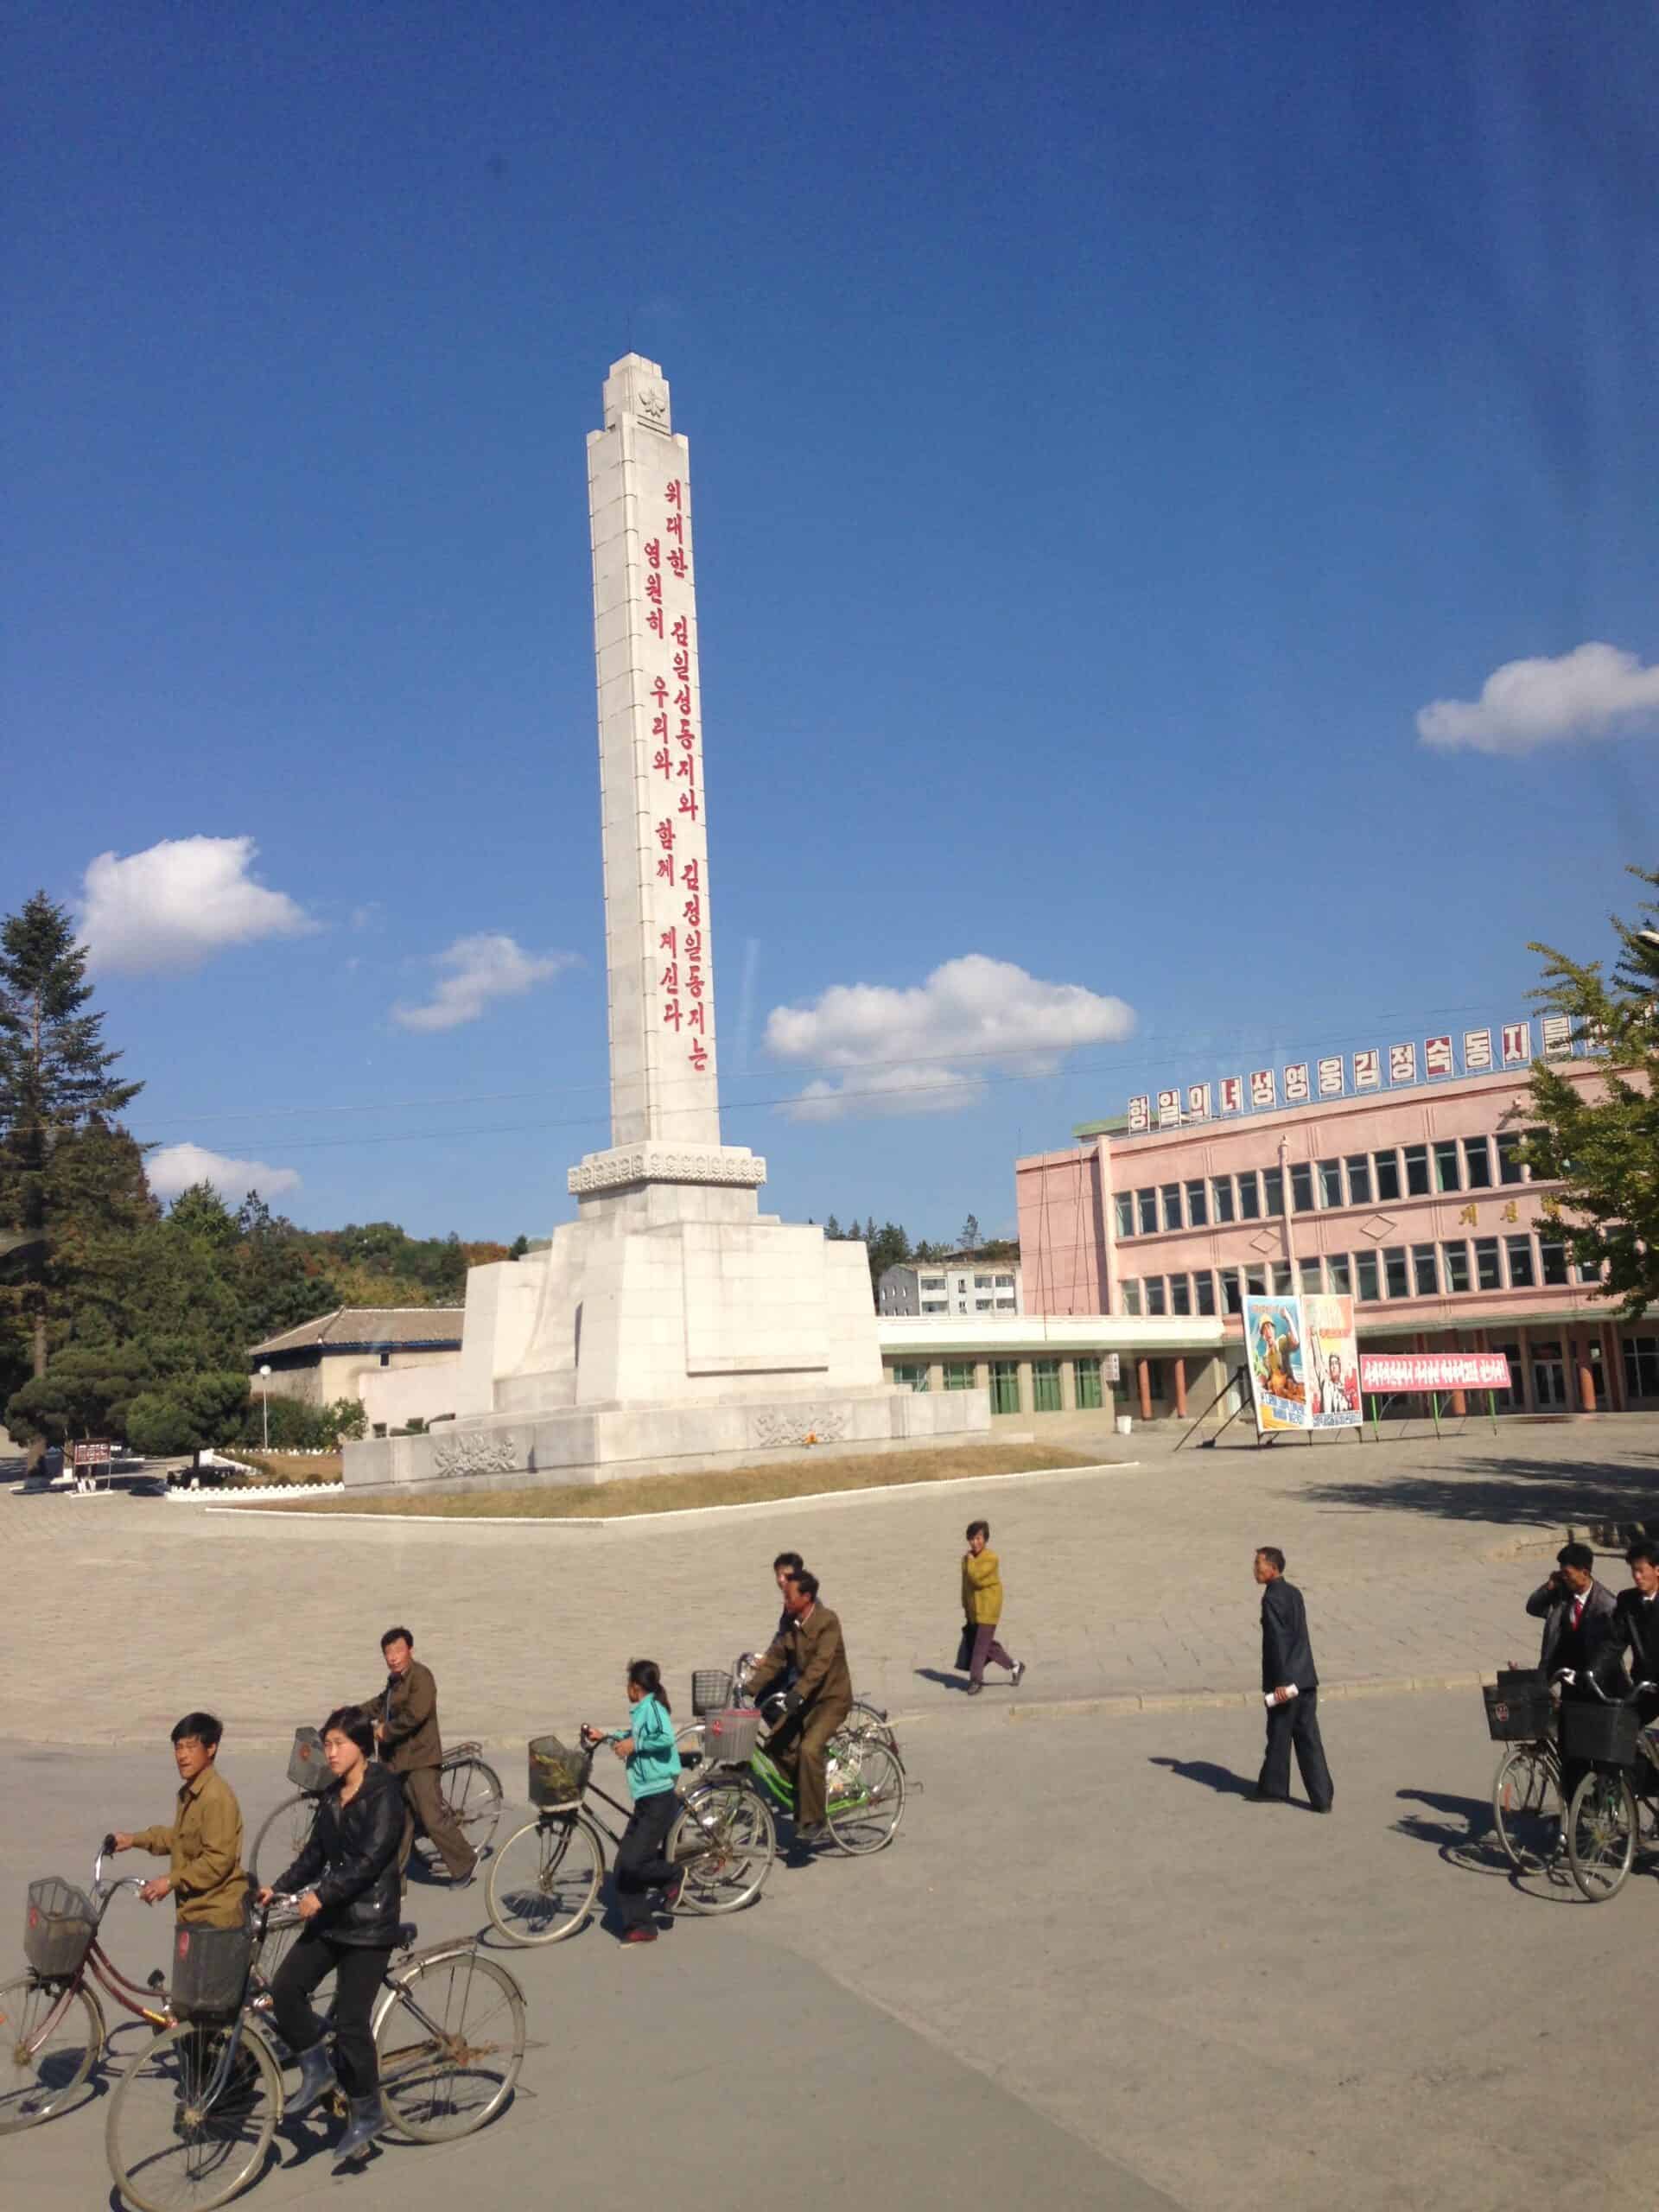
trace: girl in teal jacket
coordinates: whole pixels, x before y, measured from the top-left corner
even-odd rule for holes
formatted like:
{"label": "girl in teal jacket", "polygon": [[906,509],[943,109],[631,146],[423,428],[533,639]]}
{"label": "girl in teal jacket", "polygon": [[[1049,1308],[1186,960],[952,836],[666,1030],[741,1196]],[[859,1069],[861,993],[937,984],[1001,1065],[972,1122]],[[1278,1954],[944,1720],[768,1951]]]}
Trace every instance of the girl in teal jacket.
{"label": "girl in teal jacket", "polygon": [[656,1662],[637,1659],[628,1664],[626,1693],[632,1710],[628,1726],[602,1734],[584,1726],[583,1738],[591,1743],[609,1741],[617,1757],[625,1760],[632,1808],[615,1861],[615,1897],[625,1942],[643,1943],[657,1939],[651,1904],[652,1891],[664,1891],[664,1908],[671,1912],[678,1903],[682,1872],[663,1856],[667,1836],[681,1806],[676,1789],[680,1770],[669,1700]]}

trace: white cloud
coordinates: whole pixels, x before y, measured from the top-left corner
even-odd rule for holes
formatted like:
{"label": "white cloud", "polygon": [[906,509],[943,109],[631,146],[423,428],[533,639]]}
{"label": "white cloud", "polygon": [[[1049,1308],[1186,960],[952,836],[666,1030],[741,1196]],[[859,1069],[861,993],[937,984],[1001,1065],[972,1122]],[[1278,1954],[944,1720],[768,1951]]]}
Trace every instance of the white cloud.
{"label": "white cloud", "polygon": [[257,849],[251,836],[219,838],[200,836],[163,841],[125,858],[107,851],[92,861],[85,875],[81,931],[95,968],[131,973],[187,970],[199,966],[219,950],[268,937],[304,934],[318,926],[293,899],[256,881],[248,871]]}
{"label": "white cloud", "polygon": [[1542,745],[1604,738],[1646,724],[1659,730],[1659,666],[1644,667],[1635,653],[1592,640],[1556,658],[1522,658],[1501,665],[1487,678],[1478,701],[1438,700],[1428,704],[1415,717],[1420,737],[1425,745],[1446,750],[1465,748],[1492,754],[1522,755]]}
{"label": "white cloud", "polygon": [[1076,985],[1039,982],[1014,963],[972,954],[944,963],[920,985],[903,989],[862,984],[833,987],[810,1007],[774,1008],[766,1023],[766,1046],[774,1058],[840,1071],[839,1082],[817,1078],[781,1109],[796,1120],[825,1121],[846,1116],[960,1111],[983,1096],[986,1075],[994,1071],[1034,1075],[1053,1074],[1077,1046],[1124,1039],[1132,1032],[1136,1016],[1125,1001]]}
{"label": "white cloud", "polygon": [[302,1179],[297,1172],[256,1160],[222,1155],[191,1142],[181,1142],[160,1148],[147,1159],[146,1172],[150,1186],[156,1197],[168,1200],[202,1181],[211,1184],[228,1205],[238,1205],[251,1190],[267,1198],[298,1189]]}
{"label": "white cloud", "polygon": [[482,932],[460,938],[432,960],[440,975],[429,1000],[421,1005],[394,1005],[391,1016],[402,1027],[422,1032],[446,1031],[480,1018],[496,999],[519,995],[554,977],[575,963],[575,956],[560,951],[539,956],[526,952],[509,934]]}

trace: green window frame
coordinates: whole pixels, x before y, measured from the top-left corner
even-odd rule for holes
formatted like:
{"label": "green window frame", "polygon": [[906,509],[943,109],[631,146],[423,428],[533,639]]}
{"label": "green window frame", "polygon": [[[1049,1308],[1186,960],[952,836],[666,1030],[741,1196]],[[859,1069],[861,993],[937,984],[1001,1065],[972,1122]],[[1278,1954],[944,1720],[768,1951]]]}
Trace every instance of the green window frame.
{"label": "green window frame", "polygon": [[1101,1364],[1099,1357],[1081,1357],[1074,1360],[1075,1400],[1078,1410],[1099,1409],[1103,1404]]}
{"label": "green window frame", "polygon": [[1056,1358],[1033,1359],[1032,1365],[1033,1412],[1058,1412],[1063,1408],[1059,1360]]}
{"label": "green window frame", "polygon": [[1019,1363],[1014,1360],[995,1360],[990,1363],[991,1371],[990,1382],[993,1414],[1011,1414],[1020,1412]]}
{"label": "green window frame", "polygon": [[944,1362],[944,1387],[947,1391],[969,1389],[975,1386],[976,1363],[970,1359]]}
{"label": "green window frame", "polygon": [[891,1378],[894,1387],[909,1389],[914,1394],[925,1394],[929,1389],[929,1369],[926,1363],[895,1362],[891,1370]]}

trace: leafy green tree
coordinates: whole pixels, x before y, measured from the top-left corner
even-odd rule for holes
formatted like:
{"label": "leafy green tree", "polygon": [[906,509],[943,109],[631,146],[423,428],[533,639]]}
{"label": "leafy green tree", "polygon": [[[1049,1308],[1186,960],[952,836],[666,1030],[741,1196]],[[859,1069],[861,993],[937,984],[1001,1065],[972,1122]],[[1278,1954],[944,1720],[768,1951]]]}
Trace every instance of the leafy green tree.
{"label": "leafy green tree", "polygon": [[365,1409],[359,1400],[342,1397],[324,1407],[320,1416],[321,1441],[335,1448],[343,1441],[360,1440],[366,1433],[367,1422]]}
{"label": "leafy green tree", "polygon": [[120,1439],[124,1433],[131,1401],[155,1384],[156,1378],[149,1360],[137,1345],[130,1344],[98,1346],[71,1345],[58,1353],[46,1375],[31,1378],[12,1394],[5,1406],[6,1426],[23,1440],[60,1444],[87,1439]]}
{"label": "leafy green tree", "polygon": [[971,1257],[978,1252],[981,1238],[980,1225],[976,1216],[970,1212],[966,1218],[960,1233],[959,1245],[965,1256]]}
{"label": "leafy green tree", "polygon": [[909,1240],[903,1227],[888,1221],[878,1230],[874,1230],[873,1220],[866,1240],[873,1289],[879,1285],[880,1277],[889,1268],[904,1264],[912,1257]]}
{"label": "leafy green tree", "polygon": [[219,1252],[233,1249],[241,1233],[238,1221],[211,1184],[202,1181],[186,1189],[175,1199],[166,1218],[173,1229]]}
{"label": "leafy green tree", "polygon": [[248,1403],[248,1378],[245,1374],[210,1370],[176,1379],[163,1389],[136,1396],[127,1411],[127,1441],[130,1448],[146,1456],[175,1456],[234,1441]]}
{"label": "leafy green tree", "polygon": [[508,1250],[508,1258],[515,1262],[521,1261],[529,1254],[530,1242],[527,1236],[521,1233],[513,1241]]}
{"label": "leafy green tree", "polygon": [[823,1226],[823,1234],[826,1239],[831,1241],[840,1241],[843,1234],[835,1213],[831,1212],[826,1217]]}
{"label": "leafy green tree", "polygon": [[274,1215],[257,1192],[250,1192],[238,1214],[237,1275],[245,1333],[245,1349],[292,1327],[329,1313],[346,1302],[310,1240],[283,1217]]}
{"label": "leafy green tree", "polygon": [[96,1228],[99,1198],[108,1198],[109,1147],[96,1141],[115,1135],[111,1125],[143,1085],[118,1078],[114,1071],[121,1055],[103,1042],[103,1015],[88,1011],[93,991],[86,979],[86,951],[75,940],[70,914],[41,891],[0,925],[0,1219],[25,1239],[14,1298],[33,1375],[44,1375],[66,1289],[62,1232],[78,1205],[92,1201]]}
{"label": "leafy green tree", "polygon": [[[1597,1295],[1619,1300],[1622,1319],[1638,1319],[1659,1297],[1659,902],[1647,899],[1633,920],[1610,918],[1619,949],[1610,976],[1600,961],[1580,962],[1547,944],[1529,946],[1543,962],[1544,982],[1531,995],[1545,1014],[1567,1017],[1575,1037],[1605,1050],[1606,1061],[1599,1096],[1591,1096],[1547,1059],[1534,1064],[1524,1154],[1537,1178],[1559,1179],[1562,1186],[1555,1203],[1573,1254],[1582,1262],[1604,1262],[1607,1272]],[[1659,890],[1659,873],[1634,868],[1629,872],[1651,889]]]}

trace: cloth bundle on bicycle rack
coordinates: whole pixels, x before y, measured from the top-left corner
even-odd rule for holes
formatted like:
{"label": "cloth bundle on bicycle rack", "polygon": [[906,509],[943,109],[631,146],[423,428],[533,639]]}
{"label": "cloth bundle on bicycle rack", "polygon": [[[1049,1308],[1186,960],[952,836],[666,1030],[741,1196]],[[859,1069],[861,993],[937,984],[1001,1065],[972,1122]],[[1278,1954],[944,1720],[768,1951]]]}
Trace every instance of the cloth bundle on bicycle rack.
{"label": "cloth bundle on bicycle rack", "polygon": [[296,1730],[288,1768],[288,1778],[297,1788],[310,1794],[320,1794],[328,1789],[334,1778],[325,1758],[321,1733],[315,1727],[304,1726]]}
{"label": "cloth bundle on bicycle rack", "polygon": [[36,1974],[47,1979],[68,1979],[78,1971],[97,1933],[98,1909],[82,1890],[57,1878],[44,1878],[29,1884],[26,1910],[25,1952],[28,1964]]}
{"label": "cloth bundle on bicycle rack", "polygon": [[691,1708],[694,1717],[702,1718],[731,1707],[733,1679],[729,1673],[717,1670],[694,1670],[691,1679]]}
{"label": "cloth bundle on bicycle rack", "polygon": [[229,2018],[240,2009],[252,1960],[254,1940],[251,1927],[220,1929],[181,1923],[176,1929],[169,2001],[176,2018]]}
{"label": "cloth bundle on bicycle rack", "polygon": [[556,1736],[547,1736],[530,1740],[528,1749],[530,1802],[542,1809],[557,1809],[576,1806],[587,1787],[593,1758],[591,1751],[569,1749]]}
{"label": "cloth bundle on bicycle rack", "polygon": [[1498,1672],[1496,1686],[1482,1685],[1490,1738],[1495,1741],[1533,1740],[1549,1734],[1553,1712],[1547,1677],[1541,1670],[1504,1669]]}
{"label": "cloth bundle on bicycle rack", "polygon": [[1628,1767],[1637,1760],[1639,1723],[1636,1706],[1565,1699],[1560,1711],[1562,1757]]}
{"label": "cloth bundle on bicycle rack", "polygon": [[755,1708],[731,1708],[709,1713],[706,1719],[703,1756],[706,1766],[747,1764],[757,1747],[762,1715]]}

